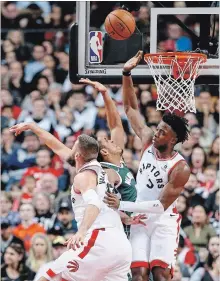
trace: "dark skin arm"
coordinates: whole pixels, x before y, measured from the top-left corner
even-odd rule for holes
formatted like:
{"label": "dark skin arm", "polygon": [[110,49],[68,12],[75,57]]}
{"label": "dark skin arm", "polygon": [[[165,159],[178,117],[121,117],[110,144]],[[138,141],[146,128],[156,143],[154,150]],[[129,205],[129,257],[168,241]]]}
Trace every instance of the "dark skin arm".
{"label": "dark skin arm", "polygon": [[[184,188],[184,186],[188,180],[190,175],[190,169],[186,163],[182,161],[174,168],[169,177],[169,181],[164,187],[158,199],[161,203],[163,205],[165,212],[171,204],[178,198]],[[105,198],[104,202],[109,206],[116,209],[119,208],[120,202],[120,200],[113,194],[107,193],[107,195]],[[134,205],[134,206],[140,204],[137,202],[133,202],[135,203],[130,203]]]}
{"label": "dark skin arm", "polygon": [[190,174],[190,169],[188,165],[184,162],[182,161],[175,167],[171,173],[169,178],[169,182],[165,185],[158,199],[162,204],[165,210],[177,199],[183,190],[185,185],[189,178]]}
{"label": "dark skin arm", "polygon": [[115,103],[109,95],[105,86],[98,82],[89,80],[90,79],[80,79],[79,83],[83,83],[92,86],[102,94],[105,104],[108,126],[110,130],[111,134],[111,140],[117,145],[123,149],[124,149],[124,131],[120,116],[117,110]]}
{"label": "dark skin arm", "polygon": [[[139,111],[138,102],[135,92],[133,84],[132,77],[130,76],[123,76],[123,99],[124,109],[130,123],[137,136],[141,139],[143,147],[151,143],[153,135],[153,131],[148,127],[146,126],[144,121]],[[135,56],[125,63],[123,70],[123,71],[128,72],[129,72],[138,65],[142,57],[143,53],[142,51],[139,51]]]}

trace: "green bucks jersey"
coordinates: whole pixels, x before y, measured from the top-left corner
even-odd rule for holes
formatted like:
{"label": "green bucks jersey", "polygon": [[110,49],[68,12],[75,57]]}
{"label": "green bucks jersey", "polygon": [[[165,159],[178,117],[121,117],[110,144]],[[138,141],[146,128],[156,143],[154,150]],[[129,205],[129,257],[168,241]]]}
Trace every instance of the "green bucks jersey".
{"label": "green bucks jersey", "polygon": [[[105,162],[101,162],[101,165],[103,168],[112,169],[118,174],[120,182],[115,187],[115,188],[120,195],[122,201],[128,201],[135,202],[137,196],[136,183],[135,179],[130,171],[124,163],[121,163],[121,167],[110,163]],[[124,228],[127,235],[129,238],[130,230],[130,226],[124,225]],[[132,213],[126,212],[126,214],[130,216],[131,214]]]}

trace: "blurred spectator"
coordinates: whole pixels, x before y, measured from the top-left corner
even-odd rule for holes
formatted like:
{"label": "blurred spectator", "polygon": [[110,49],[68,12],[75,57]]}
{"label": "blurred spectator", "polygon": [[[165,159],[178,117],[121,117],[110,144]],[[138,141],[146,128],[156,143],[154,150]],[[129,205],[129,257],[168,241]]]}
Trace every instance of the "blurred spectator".
{"label": "blurred spectator", "polygon": [[207,165],[207,156],[203,148],[198,145],[195,145],[192,150],[192,152],[189,161],[190,166],[193,173],[201,175],[202,174],[204,169]]}
{"label": "blurred spectator", "polygon": [[24,35],[22,31],[23,30],[10,30],[7,35],[7,39],[11,41],[14,45],[14,50],[17,60],[22,62],[30,59],[30,47],[27,43],[26,45],[24,39]]}
{"label": "blurred spectator", "polygon": [[52,246],[53,258],[56,259],[64,252],[68,249],[66,248],[65,244],[66,240],[61,236],[56,237],[52,243]]}
{"label": "blurred spectator", "polygon": [[10,106],[12,108],[13,118],[16,119],[17,119],[20,113],[21,113],[21,109],[20,106],[14,104],[14,100],[12,94],[7,90],[1,90],[1,107],[6,106]]}
{"label": "blurred spectator", "polygon": [[[52,245],[53,258],[54,260],[56,259],[63,253],[65,252],[67,248],[66,247],[64,244],[65,243],[65,239],[61,236],[58,236],[53,240]],[[51,262],[50,262],[41,266],[34,279],[34,281],[38,281],[40,277],[44,275],[45,271],[46,273],[49,268],[50,268]],[[52,278],[56,281],[60,280],[60,275],[58,275]]]}
{"label": "blurred spectator", "polygon": [[184,189],[184,194],[188,199],[189,205],[190,207],[194,207],[197,205],[203,205],[205,200],[203,197],[203,189],[200,188],[200,184],[199,183],[196,175],[192,173],[191,172],[188,182],[185,184]]}
{"label": "blurred spectator", "polygon": [[16,62],[12,62],[9,66],[9,90],[12,94],[14,101],[16,105],[20,105],[21,102],[25,96],[28,92],[28,86],[26,82],[24,81],[24,77],[23,68],[21,62],[15,61]]}
{"label": "blurred spectator", "polygon": [[17,0],[16,4],[17,8],[22,11],[22,10],[27,8],[30,4],[34,3],[38,5],[42,10],[43,11],[43,15],[46,16],[50,13],[51,9],[49,1],[39,2],[41,1],[26,1],[18,2]]}
{"label": "blurred spectator", "polygon": [[77,227],[76,222],[73,215],[70,204],[68,202],[62,201],[58,209],[57,218],[54,225],[57,226],[57,225],[61,227],[63,229],[64,235],[68,233],[74,233],[77,231]]}
{"label": "blurred spectator", "polygon": [[23,111],[19,117],[20,119],[19,121],[24,119],[23,115],[25,116],[29,114],[31,112],[33,112],[33,104],[36,99],[41,98],[41,94],[40,91],[35,90],[31,92],[24,98],[24,99],[21,106],[22,106]]}
{"label": "blurred spectator", "polygon": [[214,140],[212,144],[211,148],[208,158],[209,165],[210,164],[216,165],[216,168],[220,167],[219,166],[219,155],[220,145],[219,141],[220,139],[218,135]]}
{"label": "blurred spectator", "polygon": [[202,128],[198,125],[193,125],[191,128],[190,132],[192,139],[194,143],[195,144],[199,145],[205,149],[207,152],[213,141],[213,134],[206,128]]}
{"label": "blurred spectator", "polygon": [[7,169],[9,159],[11,155],[12,154],[19,148],[19,144],[15,142],[15,138],[13,134],[9,131],[9,128],[3,128],[2,131],[1,148],[2,172]]}
{"label": "blurred spectator", "polygon": [[53,224],[56,217],[56,214],[53,214],[52,212],[50,195],[48,193],[44,192],[37,192],[34,197],[33,200],[33,205],[35,209],[36,213],[35,217],[37,222],[44,227],[45,230],[47,230],[52,227]]}
{"label": "blurred spectator", "polygon": [[13,228],[13,226],[7,221],[1,221],[1,254],[4,254],[5,250],[9,245],[9,244],[13,243],[17,243],[21,244],[22,247],[24,247],[23,242],[22,240],[12,234]]}
{"label": "blurred spectator", "polygon": [[35,275],[25,264],[25,251],[21,244],[20,243],[16,243],[12,242],[6,249],[3,260],[4,260],[2,265],[1,272],[1,276],[2,280],[7,281],[12,281],[16,279],[16,281],[21,281],[25,280],[28,281],[32,281]]}
{"label": "blurred spectator", "polygon": [[1,204],[1,223],[3,223],[5,222],[12,226],[12,227],[18,225],[20,222],[20,217],[18,212],[12,211],[13,199],[10,193],[5,192],[1,192],[1,196],[0,200]]}
{"label": "blurred spectator", "polygon": [[220,273],[220,256],[219,256],[215,258],[214,259],[211,264],[207,264],[203,269],[202,267],[197,269],[192,275],[190,279],[190,281],[214,281],[219,279]]}
{"label": "blurred spectator", "polygon": [[74,110],[74,122],[72,126],[72,129],[76,132],[83,128],[86,130],[92,130],[94,126],[95,122],[95,119],[97,110],[94,105],[90,106],[87,105],[86,100],[86,96],[84,93],[80,92],[75,92],[77,93],[72,93],[67,101],[67,105],[69,106],[71,110]]}
{"label": "blurred spectator", "polygon": [[21,197],[23,199],[27,199],[25,200],[29,199],[32,200],[34,193],[36,189],[36,179],[32,176],[26,176],[24,180],[24,184],[22,188],[22,192]]}
{"label": "blurred spectator", "polygon": [[187,197],[183,194],[182,194],[178,197],[177,206],[177,210],[180,215],[181,213],[182,218],[181,223],[181,227],[183,228],[187,226],[191,225],[191,222],[189,218],[188,217],[189,201]]}
{"label": "blurred spectator", "polygon": [[13,233],[16,236],[24,241],[24,243],[26,251],[29,251],[30,247],[31,238],[32,238],[34,234],[39,232],[41,233],[45,233],[45,231],[43,227],[40,224],[36,223],[35,222],[35,215],[34,206],[33,208],[32,204],[22,204],[20,207],[19,212],[21,220],[21,224],[14,228]]}
{"label": "blurred spectator", "polygon": [[212,226],[208,224],[206,211],[202,205],[198,205],[193,208],[192,217],[192,225],[185,228],[184,227],[184,231],[194,246],[196,250],[198,250],[203,247],[205,247],[208,243],[208,241],[211,237],[216,235],[216,233]]}
{"label": "blurred spectator", "polygon": [[181,154],[184,158],[189,165],[189,163],[190,158],[192,151],[192,147],[193,149],[194,144],[193,140],[191,136],[190,135],[188,140],[187,140],[182,144],[181,144],[180,148],[180,152]]}
{"label": "blurred spectator", "polygon": [[9,1],[2,1],[1,4],[1,27],[4,28],[12,29],[13,28],[18,28],[19,24],[19,12],[16,6],[15,2]]}
{"label": "blurred spectator", "polygon": [[[25,132],[24,136],[24,140],[21,147],[20,147],[13,152],[8,159],[7,168],[9,172],[11,182],[20,180],[23,174],[26,170],[27,168],[35,165],[36,157],[36,152],[39,148],[40,144],[38,139],[34,133],[30,132]],[[8,183],[8,188],[10,188],[9,184]]]}
{"label": "blurred spectator", "polygon": [[40,148],[36,154],[36,162],[37,166],[35,166],[28,168],[26,172],[24,173],[22,178],[21,181],[21,186],[24,182],[24,180],[26,176],[33,176],[36,180],[40,180],[43,174],[48,173],[50,173],[56,176],[60,176],[60,172],[55,169],[51,167],[51,162],[52,160],[51,153],[46,147],[44,148]]}
{"label": "blurred spectator", "polygon": [[56,120],[55,115],[53,111],[49,109],[44,98],[42,97],[38,97],[40,98],[34,98],[32,104],[32,111],[23,111],[20,115],[18,121],[18,123],[23,122],[34,122],[38,123],[38,126],[49,132],[53,133],[54,132],[54,128],[56,125]]}
{"label": "blurred spectator", "polygon": [[36,84],[36,90],[37,90],[42,94],[40,95],[44,96],[48,93],[49,89],[49,83],[50,85],[48,78],[45,76],[40,76],[37,81]]}
{"label": "blurred spectator", "polygon": [[32,80],[35,74],[43,69],[45,66],[43,62],[44,57],[45,53],[45,49],[43,46],[39,45],[35,45],[33,48],[32,54],[33,60],[32,62],[28,62],[25,67],[25,79],[24,77],[25,82],[30,83]]}
{"label": "blurred spectator", "polygon": [[42,265],[49,262],[53,259],[52,254],[52,250],[51,243],[46,234],[41,233],[37,233],[32,237],[31,241],[31,245],[28,259],[27,260],[27,264],[32,271],[36,273]]}
{"label": "blurred spectator", "polygon": [[53,196],[56,196],[58,193],[58,180],[56,176],[51,173],[43,173],[39,181],[37,183],[37,187],[35,191],[36,192],[44,192],[48,193]]}

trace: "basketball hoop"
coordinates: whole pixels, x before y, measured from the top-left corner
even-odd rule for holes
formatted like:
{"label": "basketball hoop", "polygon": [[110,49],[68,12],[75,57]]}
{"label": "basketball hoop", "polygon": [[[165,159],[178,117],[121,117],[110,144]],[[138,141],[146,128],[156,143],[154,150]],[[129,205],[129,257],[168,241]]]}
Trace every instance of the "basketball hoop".
{"label": "basketball hoop", "polygon": [[194,94],[194,86],[195,80],[198,76],[200,64],[205,63],[208,57],[204,54],[196,53],[168,52],[167,53],[163,53],[151,54],[145,54],[144,59],[149,66],[157,88],[158,97],[157,102],[157,110],[162,110],[160,111],[169,110],[171,113],[176,110],[186,112],[188,111],[196,113],[195,101]]}

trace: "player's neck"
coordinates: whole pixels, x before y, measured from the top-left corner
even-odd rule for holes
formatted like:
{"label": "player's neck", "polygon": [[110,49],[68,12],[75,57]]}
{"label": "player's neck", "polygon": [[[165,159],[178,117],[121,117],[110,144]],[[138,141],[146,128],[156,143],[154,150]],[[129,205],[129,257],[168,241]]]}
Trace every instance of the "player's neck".
{"label": "player's neck", "polygon": [[162,152],[156,148],[155,147],[156,153],[158,158],[163,159],[167,159],[172,157],[175,153],[176,152],[172,149],[174,148],[168,148],[164,151]]}
{"label": "player's neck", "polygon": [[120,166],[121,160],[121,156],[109,156],[111,157],[106,157],[105,161],[103,162],[107,162],[115,165]]}
{"label": "player's neck", "polygon": [[76,167],[75,165],[76,169],[77,174],[78,172],[86,163],[87,162],[82,161],[76,161]]}

